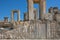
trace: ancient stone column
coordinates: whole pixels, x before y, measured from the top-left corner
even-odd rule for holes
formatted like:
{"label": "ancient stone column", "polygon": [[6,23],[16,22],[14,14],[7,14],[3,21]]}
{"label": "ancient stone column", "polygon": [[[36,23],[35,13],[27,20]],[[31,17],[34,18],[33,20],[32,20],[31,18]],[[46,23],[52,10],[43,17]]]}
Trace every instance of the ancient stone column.
{"label": "ancient stone column", "polygon": [[37,20],[38,20],[38,12],[36,8],[34,8],[34,19]]}
{"label": "ancient stone column", "polygon": [[[39,0],[39,19],[43,20],[44,18],[43,14],[47,13],[46,12],[46,1],[44,0]],[[40,29],[41,31],[40,35],[41,33],[41,38],[46,38],[47,37],[46,30],[46,25],[44,24],[45,25],[40,24],[43,26],[39,27],[42,29]]]}
{"label": "ancient stone column", "polygon": [[34,16],[33,9],[34,11],[33,6],[33,0],[28,0],[28,10],[29,16],[29,20],[34,20]]}
{"label": "ancient stone column", "polygon": [[43,19],[43,14],[47,13],[46,12],[46,0],[39,0],[39,19]]}
{"label": "ancient stone column", "polygon": [[47,13],[46,12],[46,0],[44,0],[43,3],[43,14]]}
{"label": "ancient stone column", "polygon": [[28,15],[28,13],[24,13],[24,21],[28,21],[29,20]]}
{"label": "ancient stone column", "polygon": [[8,22],[8,17],[4,17],[4,22]]}
{"label": "ancient stone column", "polygon": [[20,10],[18,10],[18,16],[17,21],[20,21]]}
{"label": "ancient stone column", "polygon": [[11,22],[15,21],[14,20],[14,14],[12,10],[11,17]]}

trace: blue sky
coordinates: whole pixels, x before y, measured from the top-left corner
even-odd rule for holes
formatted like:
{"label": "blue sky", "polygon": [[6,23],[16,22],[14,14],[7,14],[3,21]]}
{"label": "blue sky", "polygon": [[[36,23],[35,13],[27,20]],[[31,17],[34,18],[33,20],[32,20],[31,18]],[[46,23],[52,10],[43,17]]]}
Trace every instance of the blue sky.
{"label": "blue sky", "polygon": [[[23,20],[24,16],[23,17],[24,12],[27,12],[27,0],[0,0],[0,20],[3,20],[4,16],[10,17],[9,18],[10,21],[11,11],[12,10],[20,10],[20,19]],[[52,7],[57,6],[60,10],[60,0],[46,0],[46,12],[49,12],[47,11],[48,9],[48,8],[52,6]],[[38,5],[36,4],[33,6],[38,9]],[[15,18],[16,18],[16,17],[15,16]]]}

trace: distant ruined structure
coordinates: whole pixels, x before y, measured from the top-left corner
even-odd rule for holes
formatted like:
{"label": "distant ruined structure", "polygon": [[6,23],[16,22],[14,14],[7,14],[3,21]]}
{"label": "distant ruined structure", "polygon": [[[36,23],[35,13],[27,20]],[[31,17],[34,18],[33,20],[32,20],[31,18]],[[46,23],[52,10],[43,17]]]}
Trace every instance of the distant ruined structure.
{"label": "distant ruined structure", "polygon": [[13,23],[14,19],[14,13],[15,13],[19,14],[17,16],[17,21],[20,21],[20,11],[18,10],[12,10],[11,20]]}
{"label": "distant ruined structure", "polygon": [[[5,27],[9,27],[10,28],[13,30],[9,31],[11,30],[7,30],[7,32],[4,32],[5,30],[3,32],[7,35],[2,34],[0,34],[4,36],[0,37],[1,38],[13,38],[22,39],[20,38],[25,39],[32,39],[30,38],[35,39],[33,38],[40,39],[51,39],[60,38],[60,9],[59,11],[58,7],[51,7],[48,9],[48,13],[46,13],[46,0],[27,0],[28,8],[28,12],[25,12],[24,15],[24,21],[20,21],[20,10],[12,10],[11,17],[11,21],[8,21],[8,17],[4,17],[4,22],[0,22],[0,26],[4,28]],[[36,10],[33,6],[34,3],[38,3],[39,5],[39,20],[37,17],[37,12],[38,14],[37,8]],[[17,21],[14,21],[14,13],[15,13],[19,14],[17,16]],[[13,28],[11,28],[11,27],[12,27]]]}

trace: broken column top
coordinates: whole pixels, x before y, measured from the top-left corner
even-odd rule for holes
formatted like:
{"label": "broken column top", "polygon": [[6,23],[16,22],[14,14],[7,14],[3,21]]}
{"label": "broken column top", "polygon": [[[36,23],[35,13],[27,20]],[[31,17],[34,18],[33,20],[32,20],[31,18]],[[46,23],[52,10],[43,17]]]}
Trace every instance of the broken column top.
{"label": "broken column top", "polygon": [[4,17],[4,22],[8,22],[8,17]]}

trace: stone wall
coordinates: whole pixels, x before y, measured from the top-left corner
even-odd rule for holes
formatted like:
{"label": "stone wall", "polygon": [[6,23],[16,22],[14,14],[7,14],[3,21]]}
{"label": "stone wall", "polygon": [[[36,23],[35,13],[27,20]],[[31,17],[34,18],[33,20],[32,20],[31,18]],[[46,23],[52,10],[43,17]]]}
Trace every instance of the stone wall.
{"label": "stone wall", "polygon": [[5,33],[0,33],[0,39],[3,38],[4,38],[11,39],[9,38],[14,39],[40,39],[53,38],[60,38],[59,34],[58,36],[59,32],[58,33],[59,30],[58,29],[60,25],[59,24],[58,22],[54,21],[46,21],[44,22],[40,20],[36,21],[28,21],[24,22],[24,25],[20,25],[20,24],[16,26],[16,28],[12,30],[4,32]]}

